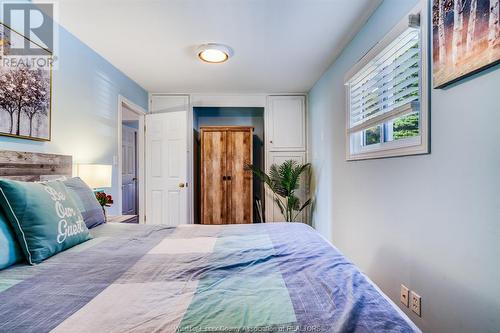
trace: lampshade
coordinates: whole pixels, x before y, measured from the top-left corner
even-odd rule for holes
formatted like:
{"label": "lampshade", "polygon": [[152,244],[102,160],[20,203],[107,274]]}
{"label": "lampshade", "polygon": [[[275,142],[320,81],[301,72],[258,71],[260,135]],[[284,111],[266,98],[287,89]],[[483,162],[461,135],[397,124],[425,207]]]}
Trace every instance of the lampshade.
{"label": "lampshade", "polygon": [[112,187],[112,165],[88,164],[77,164],[77,176],[81,178],[88,186],[94,189],[107,188]]}

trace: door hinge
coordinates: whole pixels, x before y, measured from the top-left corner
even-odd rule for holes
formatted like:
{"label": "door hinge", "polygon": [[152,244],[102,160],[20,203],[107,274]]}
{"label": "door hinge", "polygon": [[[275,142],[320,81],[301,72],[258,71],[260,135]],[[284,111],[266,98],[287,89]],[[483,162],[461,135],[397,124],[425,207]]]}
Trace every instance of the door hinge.
{"label": "door hinge", "polygon": [[144,133],[146,133],[146,125],[144,125]]}

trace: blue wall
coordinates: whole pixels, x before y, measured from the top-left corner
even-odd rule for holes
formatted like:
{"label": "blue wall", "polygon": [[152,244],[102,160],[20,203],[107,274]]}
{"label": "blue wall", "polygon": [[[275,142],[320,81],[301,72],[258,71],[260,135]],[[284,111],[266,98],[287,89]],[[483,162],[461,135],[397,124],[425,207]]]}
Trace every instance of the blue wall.
{"label": "blue wall", "polygon": [[194,107],[194,125],[196,130],[199,131],[200,126],[254,126],[254,134],[258,136],[262,142],[264,139],[264,108],[258,107]]}
{"label": "blue wall", "polygon": [[314,169],[314,191],[317,201],[314,217],[315,227],[358,265],[399,305],[399,286],[402,282],[422,296],[422,319],[403,309],[425,332],[497,332],[500,327],[500,177],[500,147],[498,137],[500,110],[499,100],[500,74],[499,66],[465,80],[445,90],[433,90],[431,115],[432,151],[431,155],[352,162],[345,162],[345,95],[344,78],[347,71],[408,12],[417,4],[417,0],[385,0],[363,28],[310,91],[309,98],[309,116],[311,157]]}
{"label": "blue wall", "polygon": [[[146,109],[147,105],[148,95],[146,91],[82,42],[63,28],[59,26],[59,67],[53,71],[52,106],[52,140],[48,142],[38,142],[27,140],[4,137],[0,137],[0,149],[7,150],[41,152],[73,155],[74,163],[88,163],[113,164],[113,157],[118,155],[117,130],[118,98],[119,94]],[[118,193],[117,183],[118,179],[117,168],[113,165],[113,187],[110,192],[113,196],[117,197]],[[109,209],[110,214],[118,214],[117,205]]]}

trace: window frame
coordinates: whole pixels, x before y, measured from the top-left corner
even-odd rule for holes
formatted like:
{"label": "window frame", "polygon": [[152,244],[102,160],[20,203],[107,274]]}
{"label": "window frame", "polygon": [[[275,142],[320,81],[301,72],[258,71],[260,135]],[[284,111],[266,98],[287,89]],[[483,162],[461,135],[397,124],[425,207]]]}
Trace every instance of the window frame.
{"label": "window frame", "polygon": [[[429,74],[429,49],[428,20],[429,18],[427,1],[423,0],[397,23],[397,25],[386,35],[355,64],[345,77],[346,94],[345,135],[346,143],[345,147],[346,151],[346,160],[350,161],[426,154],[430,153],[430,130],[429,126],[430,104],[429,98],[430,94]],[[420,14],[420,84],[419,113],[419,136],[384,142],[382,140],[385,134],[385,124],[395,118],[390,119],[382,123],[376,124],[372,127],[381,126],[381,143],[375,143],[367,146],[363,146],[361,138],[365,135],[353,135],[351,132],[350,121],[351,115],[349,82],[369,63],[376,57],[390,44],[402,34],[409,27],[409,16]],[[411,107],[407,105],[404,107]]]}

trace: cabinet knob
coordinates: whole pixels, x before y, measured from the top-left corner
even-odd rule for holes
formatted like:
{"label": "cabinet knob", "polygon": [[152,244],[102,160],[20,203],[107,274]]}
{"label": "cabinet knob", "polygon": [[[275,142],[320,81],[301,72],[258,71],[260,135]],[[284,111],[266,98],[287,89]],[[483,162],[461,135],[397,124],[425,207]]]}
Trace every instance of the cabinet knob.
{"label": "cabinet knob", "polygon": [[178,187],[179,185],[179,188],[184,188],[185,186],[185,184],[183,183],[179,183]]}
{"label": "cabinet knob", "polygon": [[271,139],[270,141],[271,145],[273,142]]}

